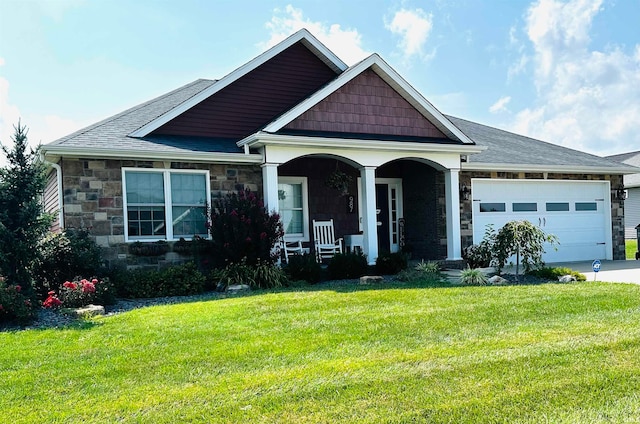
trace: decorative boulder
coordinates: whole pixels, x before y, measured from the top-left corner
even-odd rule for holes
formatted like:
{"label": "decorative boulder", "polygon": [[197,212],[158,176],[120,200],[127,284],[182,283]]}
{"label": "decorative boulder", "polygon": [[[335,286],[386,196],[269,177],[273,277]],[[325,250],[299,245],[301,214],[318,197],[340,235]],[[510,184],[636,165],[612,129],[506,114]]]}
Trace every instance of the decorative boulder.
{"label": "decorative boulder", "polygon": [[571,275],[565,275],[558,278],[559,282],[564,283],[573,282],[577,281],[575,277]]}
{"label": "decorative boulder", "polygon": [[495,275],[488,279],[489,286],[490,285],[499,286],[504,285],[508,285],[508,280],[507,280],[500,276],[496,275]]}
{"label": "decorative boulder", "polygon": [[245,284],[239,284],[235,285],[231,285],[227,287],[227,291],[233,293],[237,293],[237,292],[250,290],[250,286]]}
{"label": "decorative boulder", "polygon": [[364,285],[370,284],[373,283],[380,283],[384,281],[384,278],[381,276],[362,276],[361,278],[360,276],[359,284]]}
{"label": "decorative boulder", "polygon": [[84,307],[65,310],[64,313],[74,316],[79,317],[89,317],[99,315],[105,315],[105,310],[104,306],[91,304]]}

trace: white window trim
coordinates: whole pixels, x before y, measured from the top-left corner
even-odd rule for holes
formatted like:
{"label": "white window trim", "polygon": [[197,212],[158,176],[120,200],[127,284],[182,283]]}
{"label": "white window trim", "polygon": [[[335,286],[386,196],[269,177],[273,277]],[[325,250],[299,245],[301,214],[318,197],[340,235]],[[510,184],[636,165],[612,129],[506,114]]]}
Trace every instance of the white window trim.
{"label": "white window trim", "polygon": [[[297,241],[309,242],[309,217],[308,194],[308,182],[307,177],[278,176],[278,184],[302,184],[302,193],[303,233],[285,233],[284,239],[288,242]],[[278,213],[282,215],[279,209]]]}
{"label": "white window trim", "polygon": [[[182,174],[200,174],[205,176],[206,203],[205,207],[209,207],[211,203],[210,174],[209,170],[173,169],[124,167],[121,169],[122,177],[122,190],[123,208],[124,228],[125,242],[139,242],[174,241],[180,239],[173,236],[173,225],[171,187],[170,175],[173,173]],[[129,237],[128,230],[128,210],[125,172],[143,172],[160,173],[163,175],[164,187],[166,236],[164,238],[154,237]],[[188,239],[188,237],[183,238]]]}

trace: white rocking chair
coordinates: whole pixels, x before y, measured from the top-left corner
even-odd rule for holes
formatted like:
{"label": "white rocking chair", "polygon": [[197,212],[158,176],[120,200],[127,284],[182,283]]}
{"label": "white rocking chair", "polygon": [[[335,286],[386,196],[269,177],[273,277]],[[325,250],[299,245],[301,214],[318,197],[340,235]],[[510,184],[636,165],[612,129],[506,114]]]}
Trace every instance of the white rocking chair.
{"label": "white rocking chair", "polygon": [[316,259],[319,263],[324,259],[331,258],[337,253],[343,253],[342,244],[342,238],[336,239],[334,233],[333,219],[326,221],[319,221],[313,220],[314,240]]}
{"label": "white rocking chair", "polygon": [[301,240],[296,241],[288,242],[283,239],[281,241],[281,249],[284,253],[285,260],[288,265],[289,261],[289,255],[302,255],[304,252]]}

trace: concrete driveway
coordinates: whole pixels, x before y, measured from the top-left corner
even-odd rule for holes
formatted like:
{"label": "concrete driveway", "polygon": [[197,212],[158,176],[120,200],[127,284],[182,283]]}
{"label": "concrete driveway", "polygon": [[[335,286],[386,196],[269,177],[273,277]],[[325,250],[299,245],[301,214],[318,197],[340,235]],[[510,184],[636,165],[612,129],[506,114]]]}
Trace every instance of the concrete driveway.
{"label": "concrete driveway", "polygon": [[640,260],[612,261],[601,260],[601,265],[599,273],[594,273],[592,267],[592,261],[584,262],[549,263],[547,266],[554,267],[568,267],[585,275],[588,281],[621,282],[640,284]]}

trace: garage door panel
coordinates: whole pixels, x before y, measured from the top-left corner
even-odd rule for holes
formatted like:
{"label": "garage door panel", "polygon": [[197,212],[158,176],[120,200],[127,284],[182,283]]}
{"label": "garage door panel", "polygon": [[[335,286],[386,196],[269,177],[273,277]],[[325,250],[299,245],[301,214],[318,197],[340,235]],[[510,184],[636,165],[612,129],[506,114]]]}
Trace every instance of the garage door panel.
{"label": "garage door panel", "polygon": [[[496,231],[509,221],[518,220],[527,220],[542,229],[545,233],[557,236],[560,243],[558,250],[548,247],[544,256],[545,262],[550,262],[601,259],[612,259],[611,236],[611,225],[608,211],[610,207],[606,199],[609,189],[608,183],[600,181],[570,181],[494,180],[472,179],[473,207],[473,227],[474,243],[480,242],[484,236],[486,226],[491,223]],[[499,209],[505,212],[480,212],[489,209],[490,204],[505,205]],[[486,207],[481,209],[481,203]]]}

